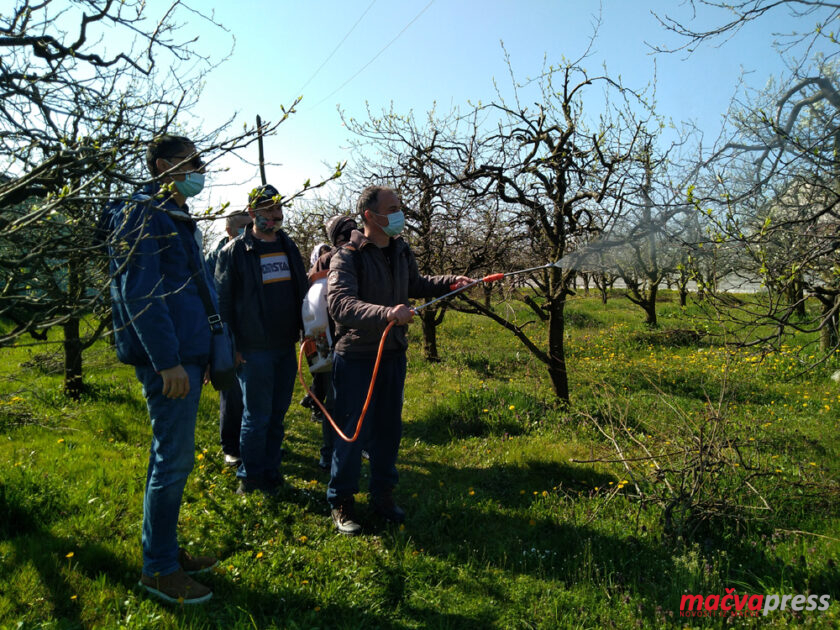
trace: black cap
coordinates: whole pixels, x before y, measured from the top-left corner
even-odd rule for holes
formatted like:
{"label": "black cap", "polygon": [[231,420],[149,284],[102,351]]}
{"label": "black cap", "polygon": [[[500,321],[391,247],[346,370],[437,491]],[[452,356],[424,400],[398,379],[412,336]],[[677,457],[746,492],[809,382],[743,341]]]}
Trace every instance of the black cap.
{"label": "black cap", "polygon": [[337,245],[337,239],[342,234],[358,227],[355,220],[351,216],[345,215],[336,215],[329,219],[325,226],[328,238],[333,245]]}
{"label": "black cap", "polygon": [[249,194],[249,200],[248,205],[252,207],[264,201],[272,200],[275,197],[279,196],[280,194],[274,186],[266,184],[252,190]]}

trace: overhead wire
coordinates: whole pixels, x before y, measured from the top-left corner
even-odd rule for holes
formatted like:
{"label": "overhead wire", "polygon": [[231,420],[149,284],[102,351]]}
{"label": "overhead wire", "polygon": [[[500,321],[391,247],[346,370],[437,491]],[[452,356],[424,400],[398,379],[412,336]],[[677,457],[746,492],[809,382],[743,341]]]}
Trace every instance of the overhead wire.
{"label": "overhead wire", "polygon": [[330,60],[341,46],[355,29],[361,21],[370,10],[376,2],[376,0],[372,0],[365,10],[341,40],[329,54],[323,62],[307,80],[301,88],[296,92],[300,95],[309,84],[319,73]]}
{"label": "overhead wire", "polygon": [[316,104],[314,107],[318,107],[338,92],[360,74],[369,66],[384,52],[416,21],[434,4],[435,0],[431,0],[403,29],[368,61],[365,65],[338,87]]}

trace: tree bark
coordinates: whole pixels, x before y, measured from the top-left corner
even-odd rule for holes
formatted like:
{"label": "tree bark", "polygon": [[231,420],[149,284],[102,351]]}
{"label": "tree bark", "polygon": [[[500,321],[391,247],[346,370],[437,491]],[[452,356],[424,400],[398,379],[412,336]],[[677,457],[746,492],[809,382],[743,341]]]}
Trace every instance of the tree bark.
{"label": "tree bark", "polygon": [[63,324],[64,340],[63,344],[64,350],[64,394],[75,401],[80,400],[83,389],[82,364],[82,346],[79,333],[80,327],[79,317],[72,317]]}
{"label": "tree bark", "polygon": [[549,364],[548,369],[554,392],[557,397],[567,403],[570,401],[569,394],[567,371],[564,344],[564,331],[565,325],[564,316],[565,300],[561,298],[557,300],[552,300],[549,306]]}
{"label": "tree bark", "polygon": [[647,298],[645,301],[644,308],[646,315],[645,324],[652,327],[657,326],[656,299],[658,291],[658,284],[653,284],[648,291]]}
{"label": "tree bark", "polygon": [[822,322],[822,326],[820,330],[820,346],[822,351],[828,352],[835,348],[840,340],[840,330],[837,303],[839,297],[835,297],[833,301],[829,300],[823,300]]}
{"label": "tree bark", "polygon": [[436,318],[437,314],[435,310],[421,310],[420,315],[422,323],[422,327],[424,340],[424,356],[427,361],[434,362],[439,362],[440,360],[438,353],[436,334],[438,322]]}

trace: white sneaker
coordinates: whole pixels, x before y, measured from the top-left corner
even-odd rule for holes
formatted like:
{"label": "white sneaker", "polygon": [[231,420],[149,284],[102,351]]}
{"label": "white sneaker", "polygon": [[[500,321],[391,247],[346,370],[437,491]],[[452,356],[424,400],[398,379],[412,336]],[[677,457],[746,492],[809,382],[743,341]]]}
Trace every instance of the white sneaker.
{"label": "white sneaker", "polygon": [[224,454],[224,461],[226,466],[238,466],[241,462],[240,457],[233,455],[228,454]]}

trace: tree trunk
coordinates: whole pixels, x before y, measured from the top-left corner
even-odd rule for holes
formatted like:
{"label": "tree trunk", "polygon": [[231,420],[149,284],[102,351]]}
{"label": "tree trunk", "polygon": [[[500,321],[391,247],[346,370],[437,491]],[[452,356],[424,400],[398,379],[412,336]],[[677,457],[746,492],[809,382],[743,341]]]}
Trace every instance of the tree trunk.
{"label": "tree trunk", "polygon": [[794,313],[801,318],[806,318],[805,297],[803,284],[798,274],[788,287],[788,297],[792,306],[794,306]]}
{"label": "tree trunk", "polygon": [[64,394],[73,400],[79,401],[83,390],[82,367],[82,346],[79,334],[80,324],[78,317],[72,317],[63,324],[64,338]]}
{"label": "tree trunk", "polygon": [[837,304],[838,297],[835,297],[833,301],[827,300],[823,300],[822,325],[820,332],[820,346],[822,351],[829,352],[836,348],[840,339],[840,328],[839,326]]}
{"label": "tree trunk", "polygon": [[424,356],[427,361],[436,362],[440,361],[438,354],[436,338],[436,330],[439,322],[436,319],[437,311],[425,309],[420,312],[422,324],[424,343]]}
{"label": "tree trunk", "polygon": [[549,336],[548,340],[549,350],[549,373],[555,395],[568,404],[569,396],[568,381],[564,345],[564,329],[565,325],[564,314],[565,300],[561,298],[557,300],[552,300],[549,306]]}
{"label": "tree trunk", "polygon": [[483,287],[484,304],[487,309],[491,309],[491,295],[493,290],[493,286],[491,282],[481,283],[482,289]]}
{"label": "tree trunk", "polygon": [[[64,334],[64,393],[70,398],[76,401],[80,400],[83,389],[82,362],[82,342],[80,338],[80,315],[74,311],[62,326]],[[80,302],[82,294],[82,262],[79,257],[74,255],[69,258],[67,269],[67,294],[71,304]]]}
{"label": "tree trunk", "polygon": [[682,276],[678,282],[678,286],[680,301],[680,307],[687,307],[687,301],[688,291],[687,286],[688,282],[688,278],[682,278]]}
{"label": "tree trunk", "polygon": [[647,298],[644,302],[643,308],[646,314],[645,324],[652,327],[657,326],[656,299],[658,291],[658,285],[654,284],[649,290]]}

